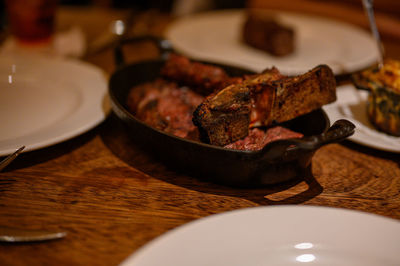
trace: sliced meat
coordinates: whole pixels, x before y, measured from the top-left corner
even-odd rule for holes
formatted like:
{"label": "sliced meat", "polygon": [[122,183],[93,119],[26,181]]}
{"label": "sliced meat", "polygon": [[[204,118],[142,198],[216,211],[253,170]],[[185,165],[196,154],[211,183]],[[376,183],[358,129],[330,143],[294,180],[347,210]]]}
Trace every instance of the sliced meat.
{"label": "sliced meat", "polygon": [[179,87],[174,83],[160,79],[154,82],[145,83],[131,89],[127,104],[131,112],[140,120],[153,127],[163,131],[183,138],[198,139],[198,131],[192,122],[192,114],[196,107],[203,101],[204,97],[192,91],[186,87]]}
{"label": "sliced meat", "polygon": [[282,139],[299,138],[303,137],[302,133],[295,132],[288,129],[280,126],[276,126],[268,129],[266,131],[256,128],[250,129],[248,136],[243,139],[237,141],[232,143],[225,146],[225,148],[240,150],[260,150],[264,147],[270,142]]}

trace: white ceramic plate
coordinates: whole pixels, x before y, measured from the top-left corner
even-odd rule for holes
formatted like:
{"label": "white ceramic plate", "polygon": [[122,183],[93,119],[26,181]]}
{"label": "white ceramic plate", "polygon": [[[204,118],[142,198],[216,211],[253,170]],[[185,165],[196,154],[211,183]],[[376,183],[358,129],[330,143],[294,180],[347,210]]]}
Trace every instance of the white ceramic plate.
{"label": "white ceramic plate", "polygon": [[369,121],[366,113],[368,92],[357,90],[353,85],[337,86],[337,101],[331,104],[325,106],[323,107],[331,122],[344,118],[352,122],[356,125],[356,129],[354,135],[348,138],[357,143],[377,149],[393,152],[400,153],[400,137],[391,136],[375,129],[375,128]]}
{"label": "white ceramic plate", "polygon": [[213,265],[224,266],[247,265],[338,265],[352,266],[363,265],[400,265],[400,222],[389,218],[360,212],[334,208],[306,206],[275,206],[273,207],[254,207],[210,216],[187,224],[170,231],[141,248],[122,263],[123,266],[150,266],[167,265],[182,266],[187,265],[196,266]]}
{"label": "white ceramic plate", "polygon": [[368,32],[349,24],[320,17],[281,12],[274,13],[279,20],[295,29],[296,35],[296,52],[285,57],[275,57],[244,44],[241,40],[241,29],[245,16],[244,10],[224,10],[204,13],[183,17],[175,21],[166,31],[166,38],[170,40],[176,50],[193,58],[229,64],[249,69],[258,72],[268,67],[275,66],[283,73],[289,75],[303,73],[320,64],[328,64],[336,75],[356,71],[373,64],[378,59],[378,51],[375,43]]}
{"label": "white ceramic plate", "polygon": [[107,90],[107,82],[104,73],[96,67],[76,60],[41,56],[37,55],[15,55],[2,55],[0,63],[0,156],[9,154],[22,145],[26,146],[25,151],[34,150],[64,141],[80,134],[92,128],[104,120],[108,111],[106,96]]}

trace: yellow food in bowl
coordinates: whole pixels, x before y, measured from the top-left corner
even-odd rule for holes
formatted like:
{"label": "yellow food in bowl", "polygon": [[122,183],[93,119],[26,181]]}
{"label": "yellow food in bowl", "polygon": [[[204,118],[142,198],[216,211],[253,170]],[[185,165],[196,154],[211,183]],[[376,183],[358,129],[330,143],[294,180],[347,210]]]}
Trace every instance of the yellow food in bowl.
{"label": "yellow food in bowl", "polygon": [[374,126],[379,130],[392,135],[400,136],[400,61],[390,59],[386,60],[381,68],[376,67],[365,70],[353,76],[353,81],[357,88],[371,91],[370,92],[368,97],[367,112],[369,119]]}

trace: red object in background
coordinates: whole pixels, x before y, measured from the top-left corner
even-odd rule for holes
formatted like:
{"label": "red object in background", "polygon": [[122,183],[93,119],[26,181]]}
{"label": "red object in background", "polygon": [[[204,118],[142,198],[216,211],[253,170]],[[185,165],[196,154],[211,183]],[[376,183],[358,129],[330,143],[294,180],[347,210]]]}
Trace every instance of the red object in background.
{"label": "red object in background", "polygon": [[54,31],[55,14],[57,5],[57,0],[6,0],[6,9],[11,32],[16,38],[20,42],[29,44],[46,42],[50,41]]}

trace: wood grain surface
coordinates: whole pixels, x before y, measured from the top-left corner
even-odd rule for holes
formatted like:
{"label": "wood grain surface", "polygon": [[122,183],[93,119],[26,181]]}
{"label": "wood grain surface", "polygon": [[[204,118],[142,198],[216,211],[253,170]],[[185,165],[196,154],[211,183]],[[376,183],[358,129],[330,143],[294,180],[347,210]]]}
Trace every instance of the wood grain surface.
{"label": "wood grain surface", "polygon": [[[9,226],[36,229],[60,230],[69,233],[64,239],[40,243],[18,244],[0,244],[0,265],[117,265],[133,252],[156,237],[176,227],[202,217],[227,211],[250,207],[284,204],[298,204],[327,206],[357,210],[373,213],[400,220],[400,154],[384,152],[359,145],[349,141],[325,146],[315,153],[310,170],[298,179],[283,184],[253,189],[242,189],[227,187],[192,177],[168,168],[148,153],[136,146],[133,140],[135,136],[130,134],[120,120],[112,113],[102,124],[84,134],[65,142],[40,150],[24,153],[0,174],[0,226]],[[112,52],[108,50],[89,59],[91,63],[98,65],[110,74],[114,71]],[[157,52],[146,44],[137,44],[133,49],[135,53],[129,53],[131,62],[154,56]],[[389,51],[391,56],[400,59],[400,43],[393,42],[388,45],[397,48]],[[159,21],[164,25],[166,18],[161,16]],[[158,24],[156,32],[162,31]]]}

